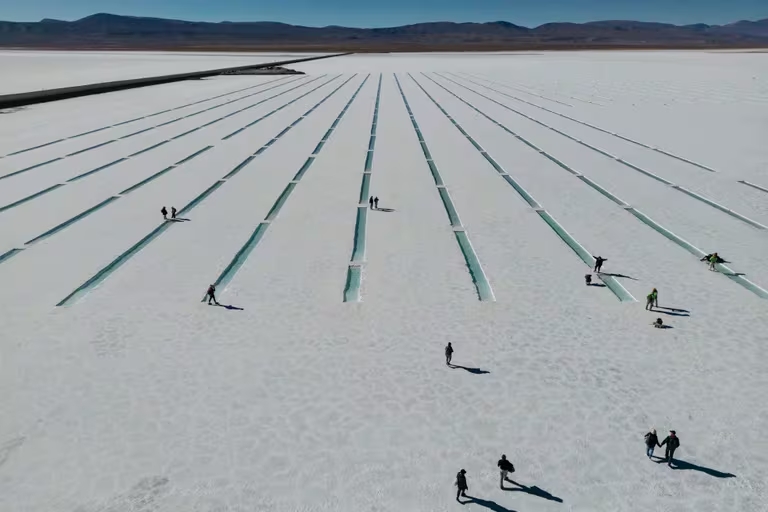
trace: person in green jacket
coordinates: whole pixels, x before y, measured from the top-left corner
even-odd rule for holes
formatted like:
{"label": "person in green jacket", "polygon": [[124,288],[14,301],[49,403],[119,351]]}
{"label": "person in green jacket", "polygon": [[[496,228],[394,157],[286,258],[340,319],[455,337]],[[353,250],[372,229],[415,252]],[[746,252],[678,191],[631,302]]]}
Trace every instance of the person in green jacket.
{"label": "person in green jacket", "polygon": [[709,261],[710,265],[709,266],[709,270],[714,271],[716,270],[716,263],[718,263],[719,259],[720,259],[717,252],[715,252],[710,256]]}
{"label": "person in green jacket", "polygon": [[647,296],[646,310],[653,310],[654,306],[658,307],[658,293],[656,288],[653,288],[652,292]]}

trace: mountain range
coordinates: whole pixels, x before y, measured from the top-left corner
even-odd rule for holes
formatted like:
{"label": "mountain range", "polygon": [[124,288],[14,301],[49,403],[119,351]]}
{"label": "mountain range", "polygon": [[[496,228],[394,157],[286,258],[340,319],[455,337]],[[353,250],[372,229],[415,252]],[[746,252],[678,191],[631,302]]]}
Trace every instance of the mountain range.
{"label": "mountain range", "polygon": [[768,47],[768,19],[756,21],[741,21],[726,25],[695,24],[682,26],[669,24],[631,21],[600,21],[585,23],[549,23],[531,29],[503,21],[476,23],[433,22],[386,28],[310,27],[271,22],[199,22],[106,14],[96,14],[76,21],[47,19],[37,22],[0,22],[0,46],[19,48],[80,49],[119,49],[236,50],[391,51],[560,49],[591,48],[724,48]]}

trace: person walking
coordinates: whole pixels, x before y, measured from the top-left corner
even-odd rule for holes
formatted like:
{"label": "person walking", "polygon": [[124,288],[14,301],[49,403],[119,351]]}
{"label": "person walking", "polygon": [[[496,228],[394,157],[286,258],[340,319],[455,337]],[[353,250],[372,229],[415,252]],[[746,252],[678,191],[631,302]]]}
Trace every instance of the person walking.
{"label": "person walking", "polygon": [[176,219],[177,214],[177,210],[176,208],[172,206],[171,211],[171,217],[172,219]]}
{"label": "person walking", "polygon": [[378,210],[379,197],[378,199],[377,195],[375,198],[374,196],[374,209]]}
{"label": "person walking", "polygon": [[446,365],[450,366],[453,352],[453,349],[451,343],[449,342],[445,349]]}
{"label": "person walking", "polygon": [[680,445],[680,441],[676,434],[675,430],[671,430],[670,435],[665,438],[659,446],[661,447],[666,445],[665,459],[669,467],[671,467],[674,455],[674,452],[678,449]]}
{"label": "person walking", "polygon": [[458,502],[460,496],[466,497],[465,491],[469,490],[466,478],[466,471],[463,469],[461,469],[456,477],[457,494],[456,499]]}
{"label": "person walking", "polygon": [[594,271],[598,273],[600,272],[603,264],[607,259],[600,256],[596,256],[598,257],[595,257],[595,262]]}
{"label": "person walking", "polygon": [[652,292],[647,296],[646,310],[651,310],[652,312],[654,305],[658,308],[658,293],[656,288],[653,288]]}
{"label": "person walking", "polygon": [[646,446],[646,455],[650,460],[653,456],[654,450],[656,446],[660,446],[658,440],[656,429],[652,428],[644,437]]}
{"label": "person walking", "polygon": [[206,294],[208,301],[208,305],[211,305],[211,301],[213,301],[217,306],[220,305],[216,299],[215,296],[215,291],[216,289],[214,284],[211,284],[208,289]]}
{"label": "person walking", "polygon": [[373,196],[370,196],[369,201],[369,208],[373,210],[374,200]]}
{"label": "person walking", "polygon": [[710,265],[709,266],[709,270],[711,271],[715,271],[716,269],[716,265],[719,261],[719,257],[717,251],[710,256],[709,261]]}
{"label": "person walking", "polygon": [[167,216],[168,212],[165,206],[163,206],[161,210],[161,214],[162,214],[165,220],[167,220]]}
{"label": "person walking", "polygon": [[501,489],[504,489],[504,481],[509,479],[507,477],[508,473],[516,471],[513,465],[508,459],[507,461],[506,455],[503,454],[497,464],[500,471],[500,485]]}

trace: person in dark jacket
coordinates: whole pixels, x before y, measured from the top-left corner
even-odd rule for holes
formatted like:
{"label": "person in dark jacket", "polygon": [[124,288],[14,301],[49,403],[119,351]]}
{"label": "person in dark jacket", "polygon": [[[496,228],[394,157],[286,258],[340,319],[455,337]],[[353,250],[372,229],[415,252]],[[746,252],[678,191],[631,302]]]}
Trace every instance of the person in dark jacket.
{"label": "person in dark jacket", "polygon": [[500,460],[498,461],[497,465],[500,470],[500,486],[503,490],[504,488],[503,484],[505,480],[508,480],[507,475],[511,472],[516,471],[513,465],[508,459],[507,461],[506,455],[502,455]]}
{"label": "person in dark jacket", "polygon": [[591,274],[586,274],[585,277],[585,281],[587,286],[591,286],[592,282],[592,278]]}
{"label": "person in dark jacket", "polygon": [[214,284],[211,284],[208,289],[206,294],[208,301],[208,305],[210,305],[212,300],[218,307],[219,304],[215,297],[215,289],[216,289]]}
{"label": "person in dark jacket", "polygon": [[373,196],[370,196],[369,201],[369,208],[372,209],[373,209],[374,200]]}
{"label": "person in dark jacket", "polygon": [[653,457],[654,450],[656,446],[660,446],[658,440],[656,429],[652,429],[647,433],[646,433],[644,437],[647,450],[646,451],[647,456],[649,459]]}
{"label": "person in dark jacket", "polygon": [[600,257],[602,256],[599,256],[595,257],[595,262],[594,271],[599,273],[601,270],[602,265],[607,259]]}
{"label": "person in dark jacket", "polygon": [[462,468],[458,474],[457,473],[456,479],[457,493],[456,500],[459,501],[459,497],[462,496],[466,497],[465,491],[469,490],[466,478],[466,471]]}
{"label": "person in dark jacket", "polygon": [[164,219],[168,220],[167,219],[167,216],[168,212],[165,206],[163,206],[161,210],[161,214],[163,215]]}
{"label": "person in dark jacket", "polygon": [[378,210],[379,197],[378,199],[377,195],[375,198],[374,196],[374,208]]}
{"label": "person in dark jacket", "polygon": [[453,349],[450,342],[449,342],[445,349],[446,365],[450,365],[451,363],[452,356],[453,352]]}
{"label": "person in dark jacket", "polygon": [[669,467],[671,467],[675,450],[680,447],[680,442],[674,430],[670,430],[670,435],[665,438],[659,446],[666,446],[665,458]]}
{"label": "person in dark jacket", "polygon": [[172,219],[176,219],[177,215],[177,210],[176,208],[172,206],[171,211],[171,217]]}

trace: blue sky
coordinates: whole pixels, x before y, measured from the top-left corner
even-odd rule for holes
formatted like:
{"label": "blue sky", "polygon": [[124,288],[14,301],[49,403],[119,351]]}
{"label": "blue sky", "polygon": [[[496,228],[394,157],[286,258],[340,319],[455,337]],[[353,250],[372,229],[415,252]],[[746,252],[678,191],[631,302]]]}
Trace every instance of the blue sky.
{"label": "blue sky", "polygon": [[488,21],[503,20],[526,26],[533,26],[551,21],[567,21],[580,22],[604,19],[628,19],[677,23],[681,24],[698,22],[720,24],[746,19],[768,18],[768,0],[294,0],[4,0],[0,0],[0,19],[14,21],[36,21],[43,18],[76,19],[98,12],[209,21],[276,21],[313,26],[338,25],[365,27],[391,26],[429,21]]}

